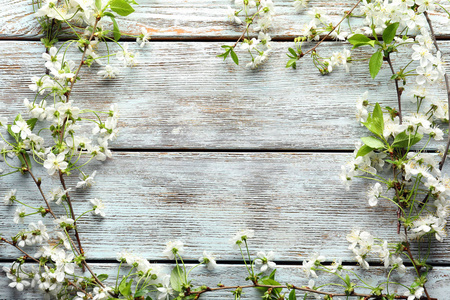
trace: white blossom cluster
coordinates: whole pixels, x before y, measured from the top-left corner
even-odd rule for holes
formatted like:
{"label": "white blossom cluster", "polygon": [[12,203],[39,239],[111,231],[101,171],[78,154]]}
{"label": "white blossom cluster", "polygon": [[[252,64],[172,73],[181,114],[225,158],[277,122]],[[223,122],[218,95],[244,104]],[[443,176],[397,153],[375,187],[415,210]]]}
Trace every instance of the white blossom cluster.
{"label": "white blossom cluster", "polygon": [[[248,52],[251,57],[251,62],[247,63],[246,68],[256,69],[267,60],[272,50],[271,42],[271,38],[267,31],[272,25],[275,9],[272,0],[263,0],[259,1],[249,0],[235,0],[235,5],[236,9],[232,9],[229,5],[228,8],[227,15],[229,20],[235,24],[245,24],[245,20],[252,20],[251,24],[254,25],[253,30],[258,33],[258,38],[244,38],[240,45],[240,49]],[[240,18],[240,13],[244,13],[244,21]],[[248,37],[248,26],[246,32]]]}

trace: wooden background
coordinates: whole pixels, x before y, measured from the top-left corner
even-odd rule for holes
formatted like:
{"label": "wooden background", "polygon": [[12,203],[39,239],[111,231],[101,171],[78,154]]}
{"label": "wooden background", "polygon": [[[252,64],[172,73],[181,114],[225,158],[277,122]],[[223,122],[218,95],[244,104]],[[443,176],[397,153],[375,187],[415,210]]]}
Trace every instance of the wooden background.
{"label": "wooden background", "polygon": [[[396,241],[395,208],[384,202],[376,209],[368,206],[365,192],[370,183],[360,180],[347,193],[339,181],[340,166],[350,159],[355,141],[366,132],[354,118],[355,100],[366,90],[370,91],[372,100],[395,106],[395,91],[386,65],[375,80],[371,80],[365,63],[353,63],[347,75],[342,68],[328,76],[321,76],[307,57],[300,62],[297,70],[284,69],[287,49],[308,17],[305,11],[297,15],[290,0],[276,1],[277,13],[272,31],[274,50],[269,62],[259,69],[252,71],[217,58],[223,44],[230,44],[238,38],[242,28],[230,24],[226,19],[227,0],[141,0],[133,16],[121,22],[121,29],[136,34],[142,25],[151,31],[153,42],[140,52],[140,65],[123,71],[117,80],[107,81],[96,76],[97,67],[82,71],[82,80],[74,86],[73,101],[103,110],[112,103],[119,103],[121,135],[113,144],[114,158],[104,163],[94,163],[90,168],[99,170],[96,186],[87,192],[73,194],[78,213],[89,207],[88,198],[101,197],[107,206],[105,219],[90,217],[79,221],[79,229],[88,260],[98,268],[98,273],[113,273],[117,266],[116,253],[127,248],[167,268],[170,263],[161,255],[167,240],[179,239],[186,243],[186,259],[192,263],[207,249],[218,256],[219,270],[210,272],[200,268],[193,272],[196,282],[210,284],[243,284],[245,268],[228,241],[239,229],[255,229],[256,237],[250,241],[252,252],[275,250],[281,282],[289,280],[299,285],[308,284],[298,271],[302,261],[315,251],[327,256],[330,261],[340,256],[348,266],[355,266],[345,236],[353,228],[362,228],[390,241]],[[11,118],[24,110],[22,103],[25,97],[34,97],[28,86],[31,76],[44,72],[38,22],[34,18],[30,1],[0,0],[0,111]],[[432,296],[447,300],[450,283],[450,243],[448,238],[444,243],[435,243],[436,252],[429,260],[435,267],[427,284]],[[12,188],[18,188],[18,197],[39,203],[37,191],[30,179],[18,175],[1,178],[0,196]],[[323,8],[336,21],[356,2],[348,0],[336,2],[311,0],[309,7]],[[0,206],[0,232],[7,237],[24,227],[11,225],[14,208]],[[448,54],[450,29],[444,22],[444,15],[432,15],[444,54]],[[0,265],[8,265],[20,254],[10,247],[0,245]],[[0,279],[0,299],[17,299],[18,294],[6,287],[8,282],[3,275]],[[350,47],[340,42],[328,42],[322,47],[323,55]],[[362,273],[374,282],[382,279],[383,269],[376,266],[377,272]],[[230,293],[205,295],[204,299],[233,299]],[[407,60],[407,53],[399,53],[394,59],[394,65]],[[359,58],[368,57],[368,52],[360,49],[354,53]],[[43,190],[49,190],[51,181],[43,182]],[[29,293],[26,299],[37,299],[37,294]],[[255,294],[248,293],[246,299],[256,299]],[[78,178],[72,178],[68,183],[73,186]],[[74,61],[80,55],[73,50]],[[130,40],[130,47],[139,48]],[[437,143],[428,148],[436,149]]]}

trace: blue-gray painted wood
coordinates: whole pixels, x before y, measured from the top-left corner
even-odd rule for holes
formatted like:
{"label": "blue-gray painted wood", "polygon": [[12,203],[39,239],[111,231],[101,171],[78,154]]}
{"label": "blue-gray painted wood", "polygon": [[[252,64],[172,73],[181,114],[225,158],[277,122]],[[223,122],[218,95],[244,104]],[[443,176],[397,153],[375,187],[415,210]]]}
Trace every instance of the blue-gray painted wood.
{"label": "blue-gray painted wood", "polygon": [[[136,35],[140,34],[140,28],[144,27],[151,33],[154,39],[162,38],[185,39],[201,38],[208,39],[239,38],[244,27],[231,24],[227,18],[227,6],[232,6],[232,2],[227,0],[215,0],[211,1],[199,0],[175,0],[171,1],[159,0],[141,0],[135,8],[136,12],[129,16],[119,20],[120,29],[129,34]],[[316,8],[321,9],[325,14],[330,16],[335,25],[344,15],[346,11],[350,10],[357,1],[351,0],[346,0],[335,2],[331,6],[329,1],[323,0],[315,0],[309,1],[308,8],[299,13],[295,11],[291,0],[274,1],[276,9],[273,27],[270,31],[271,35],[283,38],[294,38],[300,34],[302,25],[311,21],[306,11]],[[26,0],[18,1],[0,0],[1,9],[0,16],[0,38],[13,39],[41,37],[39,26],[34,17],[31,2]],[[450,35],[450,30],[444,13],[442,11],[432,15],[437,34],[442,35]],[[359,23],[359,19],[354,19],[353,24]],[[342,25],[346,27],[346,22]]]}
{"label": "blue-gray painted wood", "polygon": [[[87,107],[103,111],[112,103],[118,103],[120,111],[120,123],[121,133],[117,141],[112,144],[113,148],[156,149],[265,149],[319,150],[354,149],[354,143],[362,136],[368,135],[368,131],[355,120],[356,99],[368,89],[370,93],[370,100],[397,108],[394,82],[389,81],[391,74],[386,64],[374,81],[370,78],[367,62],[354,62],[348,74],[341,68],[327,76],[321,76],[308,57],[299,63],[297,71],[285,69],[287,49],[291,43],[275,43],[270,61],[259,70],[246,70],[241,66],[236,66],[230,61],[224,62],[215,56],[222,52],[221,43],[167,42],[157,42],[140,51],[140,64],[133,69],[123,69],[117,80],[108,81],[95,74],[100,68],[83,69],[80,82],[75,85],[71,98],[83,108]],[[0,90],[0,110],[12,118],[19,112],[24,112],[23,98],[33,99],[34,95],[28,88],[32,75],[39,75],[43,73],[42,45],[32,42],[0,42],[3,54],[0,58]],[[327,43],[323,48],[322,55],[351,47],[341,43]],[[409,55],[397,54],[393,56],[395,66],[399,68],[408,61]],[[408,89],[404,94],[404,114],[413,110],[407,94]],[[355,58],[369,58],[371,53],[357,48]],[[443,51],[449,52],[450,42],[441,42]],[[80,58],[80,53],[73,51],[70,56],[76,61]],[[435,94],[444,99],[445,93],[442,87]],[[442,142],[429,144],[434,149]],[[129,48],[140,49],[134,42]]]}

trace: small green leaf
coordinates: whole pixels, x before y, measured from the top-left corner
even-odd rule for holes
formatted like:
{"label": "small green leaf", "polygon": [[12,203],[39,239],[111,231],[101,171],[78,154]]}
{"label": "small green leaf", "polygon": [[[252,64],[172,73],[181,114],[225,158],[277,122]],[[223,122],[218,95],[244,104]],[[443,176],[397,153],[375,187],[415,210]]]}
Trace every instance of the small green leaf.
{"label": "small green leaf", "polygon": [[134,294],[134,296],[135,298],[143,296],[151,292],[150,291],[149,289],[142,289],[138,291]]}
{"label": "small green leaf", "polygon": [[102,281],[106,280],[109,276],[106,274],[101,274],[96,277],[101,281]]}
{"label": "small green leaf", "polygon": [[183,279],[184,272],[183,271],[179,266],[175,266],[172,271],[171,274],[170,281],[172,288],[176,291],[180,292],[182,291]]}
{"label": "small green leaf", "polygon": [[351,283],[350,278],[348,274],[347,274],[344,281],[348,287]]}
{"label": "small green leaf", "polygon": [[114,40],[117,41],[120,39],[121,35],[119,27],[115,19],[114,15],[112,16],[110,16],[110,18],[113,23],[113,32]]}
{"label": "small green leaf", "polygon": [[384,120],[382,111],[380,106],[377,102],[376,104],[372,114],[368,117],[366,122],[362,124],[366,126],[366,128],[376,135],[381,138],[383,136],[384,126]]}
{"label": "small green leaf", "polygon": [[277,269],[274,269],[269,276],[269,278],[275,280],[276,270]]}
{"label": "small green leaf", "polygon": [[383,40],[386,44],[390,44],[394,39],[396,34],[396,32],[399,26],[399,22],[397,22],[389,25],[384,31],[382,36]]}
{"label": "small green leaf", "polygon": [[298,56],[296,52],[293,48],[288,48],[289,52],[295,57],[297,57]]}
{"label": "small green leaf", "polygon": [[239,61],[238,57],[234,51],[235,50],[231,49],[230,50],[231,57],[235,64],[238,65],[239,65]]}
{"label": "small green leaf", "polygon": [[[275,280],[268,277],[264,277],[259,280],[260,285],[261,284],[268,285],[272,285],[276,286],[281,284]],[[275,294],[277,294],[281,292],[283,290],[280,288],[275,288],[277,289],[273,289],[272,293]],[[267,291],[269,289],[266,287],[259,287],[257,288],[263,291]]]}
{"label": "small green leaf", "polygon": [[98,11],[101,11],[102,9],[102,0],[95,0],[95,5]]}
{"label": "small green leaf", "polygon": [[119,286],[119,290],[122,295],[126,297],[130,295],[131,295],[131,286],[133,282],[132,278],[127,284],[127,277],[124,277],[121,282]]}
{"label": "small green leaf", "polygon": [[362,145],[364,146],[361,146],[357,153],[356,158],[360,156],[364,156],[369,153],[373,151],[375,149],[373,148],[372,148],[367,145]]}
{"label": "small green leaf", "polygon": [[287,68],[293,67],[291,68],[296,69],[296,66],[297,58],[293,58],[289,60],[286,65],[286,69]]}
{"label": "small green leaf", "polygon": [[26,121],[26,122],[31,131],[33,130],[36,124],[38,119],[37,118],[33,118]]}
{"label": "small green leaf", "polygon": [[365,145],[366,145],[372,148],[377,149],[381,149],[385,148],[385,147],[384,143],[380,140],[374,137],[370,136],[371,137],[362,137],[361,139]]}
{"label": "small green leaf", "polygon": [[126,2],[128,1],[122,0],[111,0],[110,2],[110,6],[111,10],[122,16],[126,16],[134,12],[135,11],[131,6],[131,5]]}
{"label": "small green leaf", "polygon": [[294,289],[293,288],[289,294],[289,300],[295,300],[297,299],[296,294]]}
{"label": "small green leaf", "polygon": [[147,300],[154,300],[149,296],[148,296],[144,299]]}
{"label": "small green leaf", "polygon": [[381,68],[383,61],[383,53],[382,55],[381,51],[376,51],[372,56],[369,62],[369,68],[371,76],[374,79],[377,75]]}
{"label": "small green leaf", "polygon": [[348,42],[353,45],[353,48],[357,48],[358,47],[368,45],[374,47],[376,41],[369,38],[362,34],[356,34],[354,35],[348,39]]}
{"label": "small green leaf", "polygon": [[12,125],[10,124],[8,125],[7,126],[7,131],[10,135],[12,137],[16,140],[17,143],[19,139],[19,134],[14,133],[11,129]]}
{"label": "small green leaf", "polygon": [[417,143],[423,138],[422,134],[417,133],[414,135],[411,134],[409,135],[404,131],[398,134],[397,134],[392,145],[392,147],[397,148],[406,148],[413,145]]}
{"label": "small green leaf", "polygon": [[22,153],[18,155],[19,160],[21,161],[22,165],[23,168],[27,168],[31,169],[32,167],[31,161],[28,153],[24,151],[25,152],[20,152]]}

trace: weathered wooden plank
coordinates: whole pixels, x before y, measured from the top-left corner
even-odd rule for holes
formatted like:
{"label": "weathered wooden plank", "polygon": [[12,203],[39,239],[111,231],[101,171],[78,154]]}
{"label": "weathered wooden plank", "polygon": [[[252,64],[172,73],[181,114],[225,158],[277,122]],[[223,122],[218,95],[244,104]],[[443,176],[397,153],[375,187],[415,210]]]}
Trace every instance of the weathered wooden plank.
{"label": "weathered wooden plank", "polygon": [[[106,204],[106,219],[91,217],[79,220],[79,228],[88,259],[115,259],[117,252],[124,249],[133,249],[151,259],[164,259],[162,252],[167,241],[178,239],[185,242],[187,250],[186,259],[196,259],[205,250],[216,253],[223,260],[239,260],[239,253],[227,242],[239,230],[249,228],[256,230],[256,237],[250,241],[252,251],[261,250],[275,250],[278,260],[295,261],[306,258],[316,250],[331,258],[341,257],[346,261],[353,261],[345,237],[353,228],[361,228],[391,242],[398,241],[395,206],[383,202],[378,208],[369,208],[366,197],[366,190],[373,182],[359,180],[349,192],[345,191],[338,177],[341,165],[351,158],[351,154],[323,153],[116,153],[115,158],[100,166],[96,187],[85,193],[79,190],[73,194],[77,215],[91,207],[88,200],[97,197],[103,199]],[[22,179],[16,174],[1,179],[0,195],[4,195],[10,188],[18,188],[18,199],[26,199],[35,205],[40,205],[39,195],[31,180]],[[1,205],[0,210],[0,227],[5,237],[14,234],[25,226],[12,224],[14,207]],[[449,239],[441,243],[435,243],[431,262],[449,262]],[[2,258],[13,258],[17,252],[3,245],[0,249]],[[44,173],[42,187],[46,193],[51,187]],[[69,180],[68,186],[73,188],[77,181],[76,177]],[[87,174],[99,166],[96,162]]]}
{"label": "weathered wooden plank", "polygon": [[[152,34],[154,39],[163,38],[176,38],[181,39],[204,38],[213,39],[228,38],[237,38],[242,32],[242,27],[232,25],[227,19],[227,6],[233,4],[227,0],[191,0],[187,1],[183,0],[166,1],[162,0],[141,0],[136,8],[136,12],[125,19],[121,21],[121,29],[130,34],[139,34],[142,26],[147,28]],[[1,0],[0,2],[2,9],[0,13],[0,38],[35,38],[40,37],[39,33],[40,29],[38,24],[33,15],[33,8],[30,0],[13,1]],[[306,10],[300,13],[296,13],[291,0],[275,1],[276,9],[276,14],[274,18],[274,24],[271,34],[276,37],[287,38],[299,35],[302,24],[309,22],[309,17]],[[336,1],[331,5],[327,0],[311,0],[308,9],[321,8],[336,24],[346,12],[356,3],[352,0]],[[446,16],[442,13],[438,13],[432,17],[436,25],[436,32],[440,35],[450,35],[450,30],[446,22]]]}
{"label": "weathered wooden plank", "polygon": [[[321,76],[308,58],[304,58],[296,70],[285,69],[286,57],[285,53],[290,43],[275,43],[272,58],[259,70],[245,70],[229,61],[223,62],[215,56],[221,52],[220,43],[182,42],[157,42],[140,52],[140,64],[133,69],[124,69],[116,81],[105,80],[96,75],[99,66],[93,66],[90,71],[83,70],[80,82],[76,84],[71,98],[82,106],[88,103],[90,108],[104,110],[111,103],[118,103],[121,114],[120,122],[121,136],[113,144],[114,148],[194,149],[351,149],[358,137],[367,134],[367,130],[358,124],[354,116],[356,99],[368,89],[371,94],[370,101],[378,101],[396,108],[396,95],[393,83],[388,81],[391,75],[386,65],[376,79],[372,80],[367,69],[367,62],[353,62],[348,75],[341,68],[328,76]],[[31,76],[43,74],[42,45],[34,42],[1,42],[2,55],[0,59],[0,111],[11,117],[24,110],[22,103],[24,97],[32,99],[34,95],[28,88]],[[322,55],[350,47],[340,43],[327,43],[323,48]],[[395,66],[400,67],[410,56],[399,54],[393,56]],[[355,58],[368,58],[370,53],[356,49]],[[443,53],[450,52],[450,42],[442,42]],[[412,105],[408,99],[406,90],[404,94],[404,106]],[[437,94],[444,98],[445,93],[442,88]],[[72,58],[79,59],[78,52]]]}
{"label": "weathered wooden plank", "polygon": [[[219,282],[226,285],[243,285],[247,283],[244,280],[246,273],[244,265],[226,265],[219,265],[214,271],[209,271],[202,267],[195,269],[192,273],[193,285],[198,285],[203,284],[214,288]],[[440,300],[444,300],[448,299],[448,287],[450,284],[450,268],[446,267],[435,267],[429,274],[428,281],[426,285],[431,296]],[[277,279],[282,283],[288,282],[297,286],[308,285],[308,279],[303,278],[298,266],[277,266]],[[7,287],[8,280],[1,272],[0,281],[0,288],[2,291],[0,295],[0,300],[27,299],[41,299],[42,295],[30,289],[25,295]],[[375,267],[369,271],[363,272],[358,272],[367,283],[373,285],[386,281],[386,272],[383,268]],[[112,277],[108,280],[111,285],[115,283],[110,280],[115,278],[118,264],[91,264],[95,272],[108,274]],[[230,291],[219,291],[221,292],[207,293],[202,295],[200,299],[234,299]],[[394,272],[391,281],[395,281],[411,285],[413,278],[410,271],[404,277],[400,278]],[[261,299],[259,292],[246,289],[242,299]],[[316,285],[328,282],[337,282],[336,279],[324,274],[316,281]],[[396,292],[402,294],[407,290],[404,288],[391,284],[389,288],[391,292]],[[169,271],[172,265],[160,264],[163,269]],[[333,287],[323,288],[326,291],[332,291]],[[358,292],[367,292],[367,290],[357,289]],[[359,271],[353,267],[348,267],[349,269]]]}

